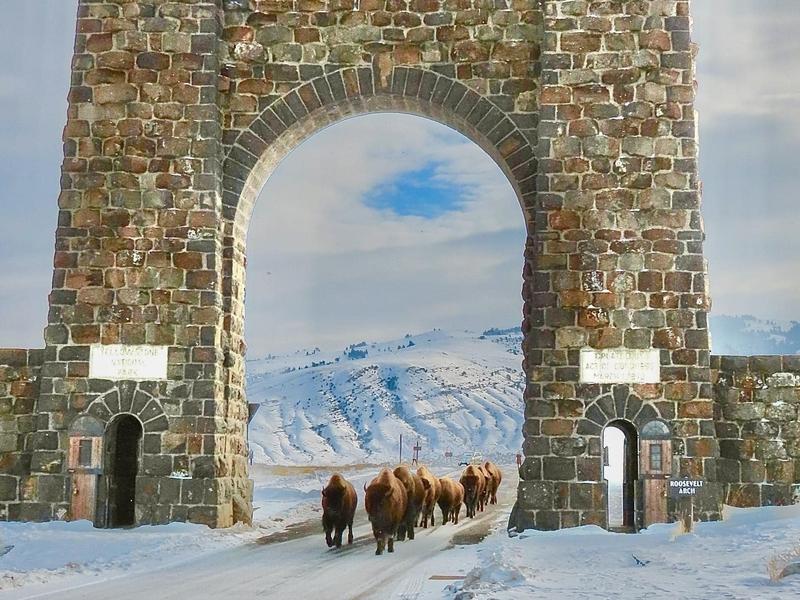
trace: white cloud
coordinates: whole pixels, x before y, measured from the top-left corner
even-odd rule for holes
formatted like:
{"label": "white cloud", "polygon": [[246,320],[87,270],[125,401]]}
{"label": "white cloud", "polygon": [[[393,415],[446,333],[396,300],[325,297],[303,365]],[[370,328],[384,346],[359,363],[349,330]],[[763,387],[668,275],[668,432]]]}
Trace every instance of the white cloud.
{"label": "white cloud", "polygon": [[[483,150],[460,135],[432,121],[408,115],[380,114],[351,119],[322,131],[290,154],[268,180],[256,204],[248,238],[251,253],[257,240],[264,238],[288,252],[340,252],[412,245],[468,235],[476,231],[490,231],[522,224],[522,213],[515,195],[504,175]],[[431,163],[441,164],[438,177],[465,189],[464,210],[434,219],[398,215],[390,211],[379,211],[364,204],[363,195],[380,184]],[[297,245],[297,235],[308,235]]]}
{"label": "white cloud", "polygon": [[[519,322],[521,311],[520,287],[525,234],[523,217],[516,196],[502,172],[477,145],[436,123],[407,115],[383,114],[352,119],[321,132],[289,155],[268,181],[256,205],[248,237],[248,343],[255,354],[307,345],[341,345],[362,337],[377,338],[435,327],[485,327]],[[434,162],[437,166],[436,179],[466,189],[459,209],[434,218],[398,215],[389,210],[376,210],[364,204],[363,196],[377,185]]]}
{"label": "white cloud", "polygon": [[796,136],[800,136],[800,113],[796,110],[800,97],[800,37],[796,34],[800,23],[797,0],[703,0],[692,4],[694,19],[694,40],[699,43],[698,74],[699,85],[697,106],[701,115],[701,124],[710,127],[734,128],[737,115],[775,119],[792,129]]}

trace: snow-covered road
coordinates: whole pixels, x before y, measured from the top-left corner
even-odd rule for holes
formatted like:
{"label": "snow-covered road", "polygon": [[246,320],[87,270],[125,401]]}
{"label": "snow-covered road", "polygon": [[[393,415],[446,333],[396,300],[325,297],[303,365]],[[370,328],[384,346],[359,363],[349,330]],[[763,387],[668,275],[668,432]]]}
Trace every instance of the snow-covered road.
{"label": "snow-covered road", "polygon": [[[471,520],[462,518],[457,526],[450,524],[427,529],[418,529],[415,540],[395,544],[395,553],[374,556],[375,546],[363,509],[359,507],[359,523],[354,532],[356,537],[353,546],[330,550],[325,546],[318,522],[296,529],[296,539],[275,542],[275,536],[268,536],[258,542],[207,554],[182,563],[144,572],[134,572],[116,578],[82,582],[62,580],[36,587],[7,591],[2,598],[44,598],[100,600],[142,599],[181,600],[188,598],[280,598],[288,600],[325,597],[361,599],[382,598],[413,600],[436,585],[440,590],[471,568],[470,561],[458,568],[458,549],[453,549],[450,561],[437,560],[437,567],[429,566],[430,559],[456,543],[475,542],[484,537],[513,500],[516,489],[515,482],[503,482],[499,503]],[[448,572],[438,572],[444,563]],[[308,530],[317,532],[308,536]]]}

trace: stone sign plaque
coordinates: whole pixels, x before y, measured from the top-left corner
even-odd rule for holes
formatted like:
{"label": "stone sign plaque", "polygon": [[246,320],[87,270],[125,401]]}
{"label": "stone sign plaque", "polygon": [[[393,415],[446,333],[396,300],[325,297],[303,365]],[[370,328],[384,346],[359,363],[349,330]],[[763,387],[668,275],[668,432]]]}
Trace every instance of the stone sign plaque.
{"label": "stone sign plaque", "polygon": [[168,346],[136,345],[91,345],[90,352],[89,377],[97,379],[122,380],[162,380],[167,378]]}
{"label": "stone sign plaque", "polygon": [[582,349],[580,355],[580,383],[660,383],[660,352],[656,349],[606,349],[602,350]]}

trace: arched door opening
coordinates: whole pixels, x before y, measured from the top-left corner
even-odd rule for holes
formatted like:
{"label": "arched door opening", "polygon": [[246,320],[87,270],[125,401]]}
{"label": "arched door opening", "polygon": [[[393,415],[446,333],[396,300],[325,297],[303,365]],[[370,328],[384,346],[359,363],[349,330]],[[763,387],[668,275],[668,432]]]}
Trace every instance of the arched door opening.
{"label": "arched door opening", "polygon": [[616,420],[608,424],[603,431],[602,441],[603,449],[603,476],[607,483],[607,528],[628,531],[634,531],[636,527],[636,484],[638,480],[638,437],[635,426],[628,421]]}
{"label": "arched door opening", "polygon": [[135,505],[136,487],[136,480],[139,469],[140,455],[140,443],[143,433],[142,423],[131,414],[124,414],[112,421],[106,432],[105,466],[106,491],[105,526],[111,528],[134,526],[136,522]]}

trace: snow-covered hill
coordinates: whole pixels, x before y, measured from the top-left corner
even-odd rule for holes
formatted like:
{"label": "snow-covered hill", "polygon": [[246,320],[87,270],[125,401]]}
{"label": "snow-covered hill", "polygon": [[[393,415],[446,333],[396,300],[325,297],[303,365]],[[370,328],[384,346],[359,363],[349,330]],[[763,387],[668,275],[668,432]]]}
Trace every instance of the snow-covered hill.
{"label": "snow-covered hill", "polygon": [[476,450],[497,460],[511,460],[522,444],[524,378],[521,368],[520,331],[492,329],[483,333],[433,331],[383,343],[359,342],[337,353],[326,353],[316,349],[247,361],[247,401],[262,404],[250,426],[250,441],[257,462],[284,464],[348,464],[397,461],[399,457],[399,439],[403,434],[403,459],[410,460],[413,445],[419,437],[422,461],[441,463],[448,449],[456,460],[466,452]]}

